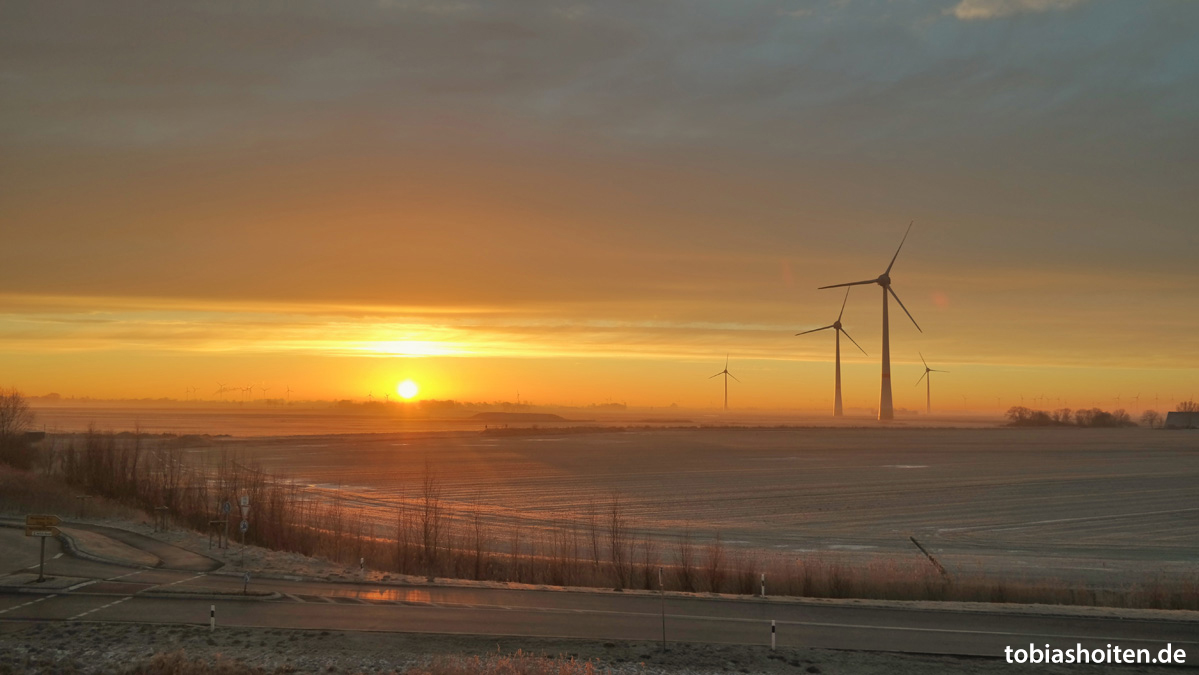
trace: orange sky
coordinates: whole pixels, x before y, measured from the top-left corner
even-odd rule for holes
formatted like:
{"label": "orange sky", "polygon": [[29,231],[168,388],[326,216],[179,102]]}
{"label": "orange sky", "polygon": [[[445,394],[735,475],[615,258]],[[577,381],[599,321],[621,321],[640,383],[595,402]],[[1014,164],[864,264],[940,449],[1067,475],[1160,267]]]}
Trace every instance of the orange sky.
{"label": "orange sky", "polygon": [[[987,410],[1039,396],[1070,406],[1167,406],[1199,392],[1196,287],[1199,127],[1199,11],[1193,3],[958,1],[915,3],[697,3],[686,12],[647,3],[436,5],[397,1],[319,6],[178,7],[41,5],[0,9],[0,182],[6,186],[0,204],[0,384],[36,394],[114,398],[216,396],[217,383],[264,386],[305,399],[380,396],[406,377],[420,382],[423,397],[548,403],[717,406],[723,391],[713,375],[731,353],[730,403],[765,408],[831,408],[832,334],[793,335],[834,321],[842,295],[816,287],[881,274],[910,219],[916,222],[892,273],[895,289],[925,331],[920,334],[891,304],[896,406],[922,408],[919,353],[940,369],[933,394],[943,406]],[[849,297],[844,326],[871,356],[843,349],[847,406],[877,406],[880,340],[878,287],[858,287]]]}

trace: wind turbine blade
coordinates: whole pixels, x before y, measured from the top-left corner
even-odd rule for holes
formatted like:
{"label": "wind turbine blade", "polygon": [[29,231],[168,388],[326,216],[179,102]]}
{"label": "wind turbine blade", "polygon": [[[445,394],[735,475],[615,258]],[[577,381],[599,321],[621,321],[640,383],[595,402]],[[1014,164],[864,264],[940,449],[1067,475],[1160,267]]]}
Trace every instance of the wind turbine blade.
{"label": "wind turbine blade", "polygon": [[726,355],[726,362],[725,371],[727,371],[727,368],[729,359],[729,355],[727,353]]}
{"label": "wind turbine blade", "polygon": [[889,274],[900,251],[906,239],[914,221],[911,221],[909,225],[901,242],[892,260],[888,266],[884,274]]}
{"label": "wind turbine blade", "polygon": [[923,332],[915,320],[894,291],[889,285],[887,289],[896,300],[912,322],[916,326],[919,332]]}
{"label": "wind turbine blade", "polygon": [[930,369],[931,372],[948,373],[952,371],[938,370]]}
{"label": "wind turbine blade", "polygon": [[709,379],[713,379],[714,378],[722,375],[725,374],[724,371],[722,371],[710,377]]}
{"label": "wind turbine blade", "polygon": [[843,313],[851,288],[847,288],[844,300],[843,301],[843,305],[839,313],[837,321],[839,322],[841,320]]}
{"label": "wind turbine blade", "polygon": [[928,369],[927,363],[923,357],[922,352],[918,352],[919,355],[925,368]]}
{"label": "wind turbine blade", "polygon": [[741,381],[730,373],[727,373],[728,376],[733,378],[736,381],[740,382]]}
{"label": "wind turbine blade", "polygon": [[835,327],[831,325],[795,334],[797,336],[820,331],[824,330]]}
{"label": "wind turbine blade", "polygon": [[920,382],[924,380],[928,373],[928,371],[924,372],[914,385],[917,386],[921,383]]}
{"label": "wind turbine blade", "polygon": [[841,333],[845,335],[853,344],[855,344],[864,355],[868,355],[852,337],[850,337],[848,333],[843,329],[841,329]]}
{"label": "wind turbine blade", "polygon": [[818,288],[818,290],[822,290],[832,288],[845,287],[857,285],[862,285],[878,283],[876,279],[872,279],[870,280],[839,284],[821,287]]}

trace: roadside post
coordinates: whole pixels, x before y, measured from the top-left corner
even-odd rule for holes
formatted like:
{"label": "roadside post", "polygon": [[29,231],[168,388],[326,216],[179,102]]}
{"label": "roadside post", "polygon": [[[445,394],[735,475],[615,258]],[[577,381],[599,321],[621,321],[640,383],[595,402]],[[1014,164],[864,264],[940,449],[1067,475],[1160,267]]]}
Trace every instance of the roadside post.
{"label": "roadside post", "polygon": [[228,520],[231,509],[231,503],[225,499],[221,505],[221,510],[222,516],[225,522],[224,533],[224,545],[222,548],[228,549],[228,535],[229,531]]}
{"label": "roadside post", "polygon": [[765,573],[761,573],[761,597],[764,598],[766,597],[766,584]]}
{"label": "roadside post", "polygon": [[245,556],[245,534],[249,528],[249,524],[247,520],[242,520],[239,526],[239,528],[241,535],[241,542],[242,564],[244,568]]}
{"label": "roadside post", "polygon": [[663,569],[660,565],[658,572],[661,601],[661,615],[662,637],[662,651],[666,652],[666,631],[665,608],[665,601],[663,577]]}
{"label": "roadside post", "polygon": [[26,515],[25,536],[35,536],[40,538],[40,554],[38,584],[45,581],[44,571],[45,551],[45,544],[46,538],[55,536],[60,533],[56,526],[61,523],[61,519],[54,515]]}
{"label": "roadside post", "polygon": [[215,631],[215,604],[210,605],[210,633]]}
{"label": "roadside post", "polygon": [[242,562],[243,568],[245,563],[245,535],[249,528],[248,517],[250,506],[249,495],[242,495],[239,500],[240,510],[242,518],[239,528],[241,534],[242,558]]}
{"label": "roadside post", "polygon": [[772,619],[771,624],[771,651],[774,651],[776,647],[776,621]]}
{"label": "roadside post", "polygon": [[251,578],[249,572],[245,572],[243,578],[243,595],[248,594],[248,584]]}
{"label": "roadside post", "polygon": [[154,507],[155,513],[155,531],[166,531],[167,513],[170,508],[164,505]]}
{"label": "roadside post", "polygon": [[360,557],[360,573],[364,572],[364,557]]}

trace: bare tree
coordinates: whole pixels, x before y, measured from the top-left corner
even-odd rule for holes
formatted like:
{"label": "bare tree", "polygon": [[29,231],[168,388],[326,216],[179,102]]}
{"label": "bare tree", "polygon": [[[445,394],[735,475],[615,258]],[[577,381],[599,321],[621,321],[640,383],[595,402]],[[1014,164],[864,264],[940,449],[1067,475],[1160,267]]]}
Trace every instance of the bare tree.
{"label": "bare tree", "polygon": [[1176,412],[1199,412],[1199,404],[1192,400],[1178,402]]}
{"label": "bare tree", "polygon": [[1147,410],[1142,413],[1140,419],[1141,423],[1151,428],[1159,426],[1161,419],[1160,413],[1154,410]]}
{"label": "bare tree", "polygon": [[13,388],[6,390],[0,389],[0,461],[25,469],[32,468],[35,452],[24,437],[25,431],[32,425],[34,416],[26,400],[18,390]]}

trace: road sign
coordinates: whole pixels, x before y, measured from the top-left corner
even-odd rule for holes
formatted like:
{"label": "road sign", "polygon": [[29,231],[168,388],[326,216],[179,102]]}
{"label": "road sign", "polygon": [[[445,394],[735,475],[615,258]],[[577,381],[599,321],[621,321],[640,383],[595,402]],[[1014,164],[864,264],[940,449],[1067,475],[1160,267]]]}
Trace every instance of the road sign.
{"label": "road sign", "polygon": [[26,520],[26,528],[44,529],[53,527],[58,525],[62,522],[60,518],[54,515],[27,515]]}
{"label": "road sign", "polygon": [[58,536],[59,532],[58,528],[51,527],[47,529],[42,529],[26,528],[25,532],[25,536],[48,537]]}
{"label": "road sign", "polygon": [[249,506],[249,499],[248,495],[244,495],[240,497],[239,502],[240,506],[247,507]]}
{"label": "road sign", "polygon": [[239,530],[244,534],[249,528],[249,524],[247,520],[242,520],[239,526]]}
{"label": "road sign", "polygon": [[226,514],[231,511],[231,506],[230,502],[226,500],[222,503],[221,508],[221,512]]}

